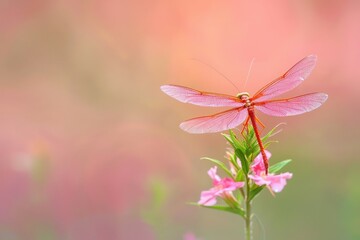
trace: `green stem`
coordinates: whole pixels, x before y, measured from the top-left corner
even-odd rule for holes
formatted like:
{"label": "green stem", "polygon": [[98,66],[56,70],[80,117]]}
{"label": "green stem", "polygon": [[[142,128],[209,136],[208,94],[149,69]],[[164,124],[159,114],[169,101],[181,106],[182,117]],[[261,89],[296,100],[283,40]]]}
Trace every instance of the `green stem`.
{"label": "green stem", "polygon": [[251,209],[250,190],[250,186],[248,177],[246,175],[245,179],[246,183],[246,189],[245,208],[245,239],[247,240],[251,240],[252,238],[251,219]]}

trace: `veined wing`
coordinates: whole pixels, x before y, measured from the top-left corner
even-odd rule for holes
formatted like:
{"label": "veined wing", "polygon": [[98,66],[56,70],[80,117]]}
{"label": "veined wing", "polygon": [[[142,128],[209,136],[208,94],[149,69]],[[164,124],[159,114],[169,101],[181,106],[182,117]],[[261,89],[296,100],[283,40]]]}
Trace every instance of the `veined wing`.
{"label": "veined wing", "polygon": [[259,102],[255,103],[255,108],[268,115],[275,116],[289,116],[298,115],[304,113],[309,112],[321,106],[327,99],[328,95],[324,93],[312,93],[286,99],[272,100],[263,102]]}
{"label": "veined wing", "polygon": [[245,107],[236,108],[232,109],[209,116],[200,117],[191,119],[181,123],[180,128],[186,132],[198,134],[219,132],[230,129],[234,128],[242,123],[247,117],[248,113]]}
{"label": "veined wing", "polygon": [[311,55],[304,58],[297,63],[291,68],[282,76],[276,79],[265,86],[256,93],[252,99],[254,102],[258,102],[267,100],[291,90],[296,87],[300,84],[308,77],[315,66],[317,58],[315,55]]}
{"label": "veined wing", "polygon": [[186,87],[174,85],[164,85],[160,87],[163,92],[181,102],[186,103],[190,103],[195,105],[211,107],[240,107],[244,105],[240,99],[230,95],[213,93],[205,92],[200,91]]}

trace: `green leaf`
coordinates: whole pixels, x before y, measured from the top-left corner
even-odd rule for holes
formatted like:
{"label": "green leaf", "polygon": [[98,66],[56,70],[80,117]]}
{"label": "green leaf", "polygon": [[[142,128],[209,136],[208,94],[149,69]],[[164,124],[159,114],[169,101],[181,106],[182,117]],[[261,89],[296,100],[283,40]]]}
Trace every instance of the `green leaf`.
{"label": "green leaf", "polygon": [[245,217],[245,211],[243,209],[239,208],[232,208],[228,206],[222,206],[218,205],[212,206],[207,206],[201,205],[197,203],[190,203],[188,204],[199,206],[206,208],[217,210],[233,213],[242,216],[244,219]]}
{"label": "green leaf", "polygon": [[253,153],[258,153],[260,152],[260,148],[257,142],[257,141],[254,142],[256,143],[252,145],[248,147],[248,148],[246,152],[247,156],[253,155],[254,157],[258,155]]}
{"label": "green leaf", "polygon": [[241,149],[243,152],[245,149],[237,139],[235,135],[231,132],[231,135],[226,134],[222,134],[225,138],[231,145],[233,149]]}
{"label": "green leaf", "polygon": [[[227,156],[230,162],[230,165],[231,163],[236,171],[239,169],[238,163],[237,165],[236,161],[236,155],[229,152],[227,152]],[[230,168],[231,170],[231,167]]]}
{"label": "green leaf", "polygon": [[237,168],[239,168],[239,167],[236,160],[237,158],[235,153],[231,154],[230,152],[229,157],[229,159],[233,165]]}
{"label": "green leaf", "polygon": [[249,145],[253,145],[253,144],[257,143],[257,139],[255,134],[255,130],[254,132],[253,128],[249,134],[248,139]]}
{"label": "green leaf", "polygon": [[229,133],[230,131],[230,136],[233,143],[234,149],[241,149],[239,150],[244,151],[244,148],[239,141],[236,136],[233,132],[233,131],[230,130]]}
{"label": "green leaf", "polygon": [[275,164],[269,167],[269,172],[271,173],[275,173],[279,171],[290,162],[292,161],[291,159],[287,159],[287,160],[282,161]]}
{"label": "green leaf", "polygon": [[257,186],[253,189],[250,190],[250,192],[249,197],[250,201],[262,191],[265,187],[265,185],[261,186]]}
{"label": "green leaf", "polygon": [[235,152],[236,156],[240,159],[242,167],[243,172],[247,175],[249,171],[249,166],[246,158],[242,151],[239,149],[235,149]]}
{"label": "green leaf", "polygon": [[225,138],[233,147],[234,149],[234,144],[230,136],[230,135],[222,133],[222,134]]}
{"label": "green leaf", "polygon": [[239,191],[234,191],[233,194],[238,203],[237,206],[237,208],[240,208],[240,204],[243,200],[245,198],[243,198],[244,196],[242,192],[241,192],[239,188]]}
{"label": "green leaf", "polygon": [[221,168],[231,177],[233,177],[233,176],[231,172],[226,166],[224,163],[218,160],[212,158],[204,157],[200,159],[205,160],[207,160],[212,162],[216,164]]}
{"label": "green leaf", "polygon": [[279,130],[275,132],[275,130],[277,130],[281,125],[285,125],[285,123],[281,123],[277,125],[273,128],[263,137],[262,136],[262,141],[264,142],[269,138],[277,134],[283,130],[279,129]]}
{"label": "green leaf", "polygon": [[264,143],[264,148],[267,149],[270,144],[275,143],[279,143],[279,141],[278,141],[272,140],[274,141],[268,141]]}
{"label": "green leaf", "polygon": [[256,156],[258,156],[261,152],[260,153],[260,148],[257,148],[254,152],[253,156],[252,154],[251,164],[252,162]]}
{"label": "green leaf", "polygon": [[235,181],[240,182],[238,181],[243,181],[244,180],[244,176],[243,171],[239,170],[236,175],[235,177]]}

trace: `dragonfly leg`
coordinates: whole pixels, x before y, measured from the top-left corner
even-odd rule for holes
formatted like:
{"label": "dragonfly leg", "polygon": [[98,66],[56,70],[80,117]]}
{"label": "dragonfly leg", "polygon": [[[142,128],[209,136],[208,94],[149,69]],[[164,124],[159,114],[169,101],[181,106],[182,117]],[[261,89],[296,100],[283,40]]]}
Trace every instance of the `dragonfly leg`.
{"label": "dragonfly leg", "polygon": [[241,131],[241,135],[245,138],[244,132],[246,128],[246,131],[248,131],[248,124],[250,117],[249,119],[249,115],[246,120],[243,124],[242,130]]}
{"label": "dragonfly leg", "polygon": [[262,129],[266,128],[265,127],[265,126],[256,115],[255,117],[257,122],[261,125]]}

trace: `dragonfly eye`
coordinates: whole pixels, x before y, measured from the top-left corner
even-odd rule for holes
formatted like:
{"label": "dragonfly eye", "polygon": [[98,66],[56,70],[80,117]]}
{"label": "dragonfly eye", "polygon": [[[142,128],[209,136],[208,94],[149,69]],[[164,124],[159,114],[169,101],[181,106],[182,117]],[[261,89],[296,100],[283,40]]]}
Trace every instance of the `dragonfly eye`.
{"label": "dragonfly eye", "polygon": [[244,92],[240,92],[242,93],[239,93],[235,96],[238,98],[242,100],[246,100],[250,97],[249,94],[250,93]]}

